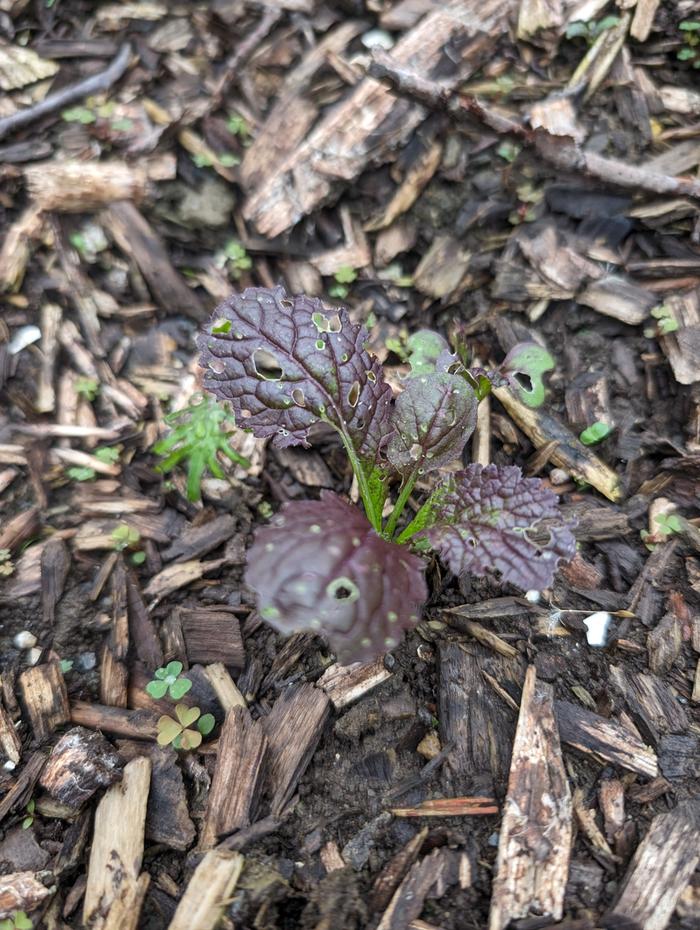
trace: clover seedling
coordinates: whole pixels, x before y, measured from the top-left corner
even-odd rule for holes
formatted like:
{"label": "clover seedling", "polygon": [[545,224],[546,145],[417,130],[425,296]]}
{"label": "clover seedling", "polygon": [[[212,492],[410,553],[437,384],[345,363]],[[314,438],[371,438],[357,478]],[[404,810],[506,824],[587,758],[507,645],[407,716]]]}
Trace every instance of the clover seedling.
{"label": "clover seedling", "polygon": [[[125,524],[121,524],[112,531],[111,537],[115,551],[124,551],[128,549],[136,549],[141,538],[138,530]],[[145,561],[146,555],[144,551],[136,551],[131,553],[131,561],[137,565],[141,564]]]}
{"label": "clover seedling", "polygon": [[[213,729],[216,722],[212,714],[201,715],[200,707],[188,707],[183,704],[177,704],[175,710],[176,719],[166,715],[161,716],[157,722],[157,743],[162,746],[171,744],[178,749],[188,750],[197,748],[202,742],[203,736],[208,735]],[[196,729],[189,729],[194,724],[196,725]]]}
{"label": "clover seedling", "polygon": [[75,389],[79,396],[90,402],[94,401],[100,389],[100,383],[95,379],[87,377],[78,377],[75,382]]}
{"label": "clover seedling", "polygon": [[225,477],[217,457],[219,452],[241,467],[250,468],[250,462],[231,448],[229,435],[235,426],[235,421],[222,405],[218,405],[209,397],[201,397],[189,407],[171,414],[165,418],[171,429],[169,435],[155,444],[152,451],[165,458],[157,467],[161,473],[169,473],[181,462],[187,462],[187,494],[189,501],[201,500],[201,479],[206,468],[217,478]]}
{"label": "clover seedling", "polygon": [[146,692],[155,699],[162,699],[167,692],[172,699],[179,700],[192,688],[192,681],[185,677],[180,677],[183,669],[183,664],[178,661],[172,661],[165,667],[158,668],[155,672],[153,680],[146,685]]}
{"label": "clover seedling", "polygon": [[[551,356],[534,343],[514,347],[497,371],[468,368],[463,351],[454,355],[441,335],[420,331],[407,345],[412,369],[403,390],[395,399],[380,364],[366,352],[367,330],[351,322],[346,310],[303,295],[292,298],[280,288],[249,288],[223,302],[199,339],[205,389],[230,404],[240,424],[260,438],[270,438],[276,446],[309,445],[309,430],[322,422],[337,432],[354,471],[364,511],[331,492],[322,492],[320,501],[294,501],[285,505],[268,526],[258,530],[247,560],[246,581],[256,591],[260,616],[283,633],[309,628],[326,633],[340,661],[364,660],[398,644],[401,632],[416,625],[427,596],[422,553],[433,549],[455,573],[500,574],[501,579],[527,590],[549,587],[559,562],[574,557],[575,539],[559,512],[557,496],[538,479],[523,477],[518,467],[472,464],[458,471],[441,472],[459,456],[475,427],[478,401],[493,385],[510,387],[532,406],[544,399],[543,373],[554,366]],[[418,482],[429,489],[414,517],[406,522],[405,509]],[[385,519],[392,481],[398,490]]]}
{"label": "clover seedling", "polygon": [[26,810],[26,814],[22,821],[22,829],[28,829],[34,824],[36,804],[35,799],[31,799],[27,804],[25,810]]}
{"label": "clover seedling", "polygon": [[582,443],[587,446],[599,443],[609,436],[613,429],[613,427],[603,421],[597,421],[582,431],[579,438]]}

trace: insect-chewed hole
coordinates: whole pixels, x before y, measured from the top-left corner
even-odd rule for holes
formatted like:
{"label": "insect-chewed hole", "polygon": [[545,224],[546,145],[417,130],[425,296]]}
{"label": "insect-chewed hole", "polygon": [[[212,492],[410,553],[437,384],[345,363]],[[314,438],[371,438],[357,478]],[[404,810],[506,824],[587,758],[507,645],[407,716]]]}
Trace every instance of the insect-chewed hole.
{"label": "insect-chewed hole", "polygon": [[217,359],[213,359],[208,361],[208,366],[210,370],[217,374],[223,374],[225,371],[225,365],[223,361]]}
{"label": "insect-chewed hole", "polygon": [[304,407],[305,405],[305,398],[303,390],[300,388],[295,388],[291,393],[292,399],[297,406]]}
{"label": "insect-chewed hole", "polygon": [[349,578],[344,576],[335,579],[328,584],[326,588],[326,592],[327,596],[336,600],[352,603],[358,600],[360,593],[358,586]]}
{"label": "insect-chewed hole", "polygon": [[231,329],[231,321],[224,318],[219,318],[214,321],[211,328],[211,332],[214,334],[228,334]]}
{"label": "insect-chewed hole", "polygon": [[352,408],[356,407],[359,399],[360,393],[360,385],[358,381],[355,381],[349,390],[348,395],[348,403]]}
{"label": "insect-chewed hole", "polygon": [[533,388],[532,380],[528,374],[521,372],[516,372],[514,376],[519,385],[528,392],[532,392]]}
{"label": "insect-chewed hole", "polygon": [[293,309],[294,305],[293,301],[288,298],[282,298],[280,301],[280,306],[286,310],[289,310]]}
{"label": "insect-chewed hole", "polygon": [[277,360],[271,353],[263,349],[256,349],[253,354],[253,363],[257,375],[264,380],[277,381],[282,379],[284,373]]}
{"label": "insect-chewed hole", "polygon": [[333,333],[337,333],[341,332],[342,324],[340,318],[338,314],[334,314],[328,321],[328,332]]}

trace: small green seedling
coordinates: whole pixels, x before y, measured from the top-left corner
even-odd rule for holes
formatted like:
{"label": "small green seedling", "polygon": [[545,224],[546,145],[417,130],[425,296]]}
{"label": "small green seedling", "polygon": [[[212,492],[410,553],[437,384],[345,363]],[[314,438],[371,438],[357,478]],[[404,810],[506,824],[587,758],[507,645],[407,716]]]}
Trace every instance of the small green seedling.
{"label": "small green seedling", "polygon": [[244,146],[250,144],[251,138],[251,133],[247,121],[241,115],[234,113],[227,118],[226,126],[229,132],[233,135],[238,137]]}
{"label": "small green seedling", "polygon": [[102,447],[95,450],[94,454],[97,459],[105,464],[115,464],[119,461],[120,455],[119,449],[115,447]]}
{"label": "small green seedling", "polygon": [[157,668],[154,679],[147,684],[146,688],[147,694],[156,699],[161,699],[168,693],[173,700],[179,700],[192,688],[192,680],[181,676],[183,665],[180,661],[172,661],[165,667]]}
{"label": "small green seedling", "polygon": [[[189,750],[197,748],[201,744],[203,737],[209,734],[213,729],[216,722],[212,714],[201,715],[200,707],[188,707],[183,704],[177,704],[175,710],[176,719],[166,715],[161,716],[157,722],[157,741],[159,745],[164,746],[171,744],[177,749]],[[194,724],[196,725],[196,729],[189,729]]]}
{"label": "small green seedling", "polygon": [[83,125],[88,125],[96,122],[97,117],[91,109],[83,106],[76,106],[62,111],[62,119],[67,122],[76,122]]}
{"label": "small green seedling", "polygon": [[11,553],[9,549],[5,548],[0,549],[0,577],[8,577],[14,573],[14,565],[11,558]]}
{"label": "small green seedling", "polygon": [[95,470],[87,466],[72,466],[67,469],[66,473],[72,480],[80,482],[90,481],[96,479],[96,474]]}
{"label": "small green seedling", "polygon": [[581,442],[586,446],[594,445],[599,443],[609,436],[613,429],[613,427],[602,421],[597,421],[582,431],[579,437]]}
{"label": "small green seedling", "polygon": [[350,289],[348,285],[353,283],[357,279],[358,275],[357,271],[350,266],[341,266],[334,274],[334,283],[329,287],[328,292],[329,296],[338,299],[344,299],[348,294]]}
{"label": "small green seedling", "polygon": [[677,59],[681,61],[687,61],[696,69],[700,68],[700,21],[689,20],[680,23],[678,28],[682,31],[685,44],[685,46],[677,52]]}
{"label": "small green seedling", "polygon": [[226,267],[233,279],[238,280],[244,272],[249,271],[252,267],[252,260],[243,245],[235,239],[231,239],[227,243],[222,253],[219,254],[216,264],[220,267]]}
{"label": "small green seedling", "polygon": [[75,389],[79,396],[88,401],[93,402],[99,392],[100,388],[99,382],[95,379],[87,377],[78,377],[75,382]]}
{"label": "small green seedling", "polygon": [[[222,480],[225,476],[217,458],[219,452],[243,468],[250,468],[250,462],[230,446],[230,433],[235,427],[235,420],[223,405],[218,405],[212,397],[201,397],[189,407],[171,414],[165,418],[171,429],[170,434],[155,444],[152,451],[165,458],[156,468],[166,475],[182,462],[187,462],[187,495],[189,500],[198,502],[201,498],[201,480],[206,468],[217,478]],[[225,326],[228,322],[224,320],[221,325]]]}
{"label": "small green seedling", "polygon": [[614,15],[610,15],[598,21],[592,20],[587,22],[577,21],[573,22],[568,26],[565,34],[567,39],[584,38],[589,45],[593,44],[603,32],[616,26],[620,21],[619,17]]}
{"label": "small green seedling", "polygon": [[36,803],[32,798],[27,804],[25,810],[26,810],[26,814],[22,821],[22,829],[28,829],[34,824]]}
{"label": "small green seedling", "polygon": [[680,517],[676,513],[662,514],[656,515],[655,522],[659,528],[659,532],[663,535],[672,535],[682,532],[682,522]]}
{"label": "small green seedling", "polygon": [[500,144],[496,150],[497,154],[507,162],[510,164],[514,162],[521,150],[521,146],[515,143],[509,141],[505,141]]}
{"label": "small green seedling", "polygon": [[[111,533],[114,549],[119,552],[129,549],[135,551],[141,539],[139,531],[125,524],[120,524]],[[146,556],[143,551],[138,550],[131,553],[131,562],[136,565],[142,564],[145,560]]]}
{"label": "small green seedling", "polygon": [[[672,309],[666,304],[660,304],[652,309],[650,313],[653,318],[657,320],[657,327],[659,334],[665,336],[676,332],[679,328],[679,324],[673,313]],[[653,329],[649,335],[655,335]]]}
{"label": "small green seedling", "polygon": [[220,167],[234,167],[240,163],[240,159],[232,153],[222,153],[218,155],[211,153],[198,153],[191,156],[192,160],[196,167],[201,168],[207,168],[216,165]]}
{"label": "small green seedling", "polygon": [[27,915],[24,911],[13,911],[11,917],[1,920],[0,921],[0,930],[32,930],[33,924],[32,920]]}

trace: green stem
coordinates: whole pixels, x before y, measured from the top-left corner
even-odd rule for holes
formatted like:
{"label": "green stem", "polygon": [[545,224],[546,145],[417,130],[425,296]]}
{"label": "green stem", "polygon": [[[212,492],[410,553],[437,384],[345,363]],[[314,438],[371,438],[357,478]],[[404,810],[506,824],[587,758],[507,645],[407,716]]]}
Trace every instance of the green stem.
{"label": "green stem", "polygon": [[375,506],[371,496],[370,489],[364,469],[355,450],[352,445],[350,438],[342,430],[338,430],[340,436],[351,464],[354,473],[357,479],[361,497],[370,523],[377,532],[381,534],[381,513],[377,514]]}
{"label": "green stem", "polygon": [[390,515],[385,531],[387,538],[391,539],[395,531],[396,526],[416,482],[419,470],[415,469],[402,486],[399,496]]}
{"label": "green stem", "polygon": [[414,517],[401,533],[395,541],[399,544],[404,544],[414,535],[425,527],[426,521],[425,517],[434,506],[437,493],[439,489],[435,489],[419,509]]}

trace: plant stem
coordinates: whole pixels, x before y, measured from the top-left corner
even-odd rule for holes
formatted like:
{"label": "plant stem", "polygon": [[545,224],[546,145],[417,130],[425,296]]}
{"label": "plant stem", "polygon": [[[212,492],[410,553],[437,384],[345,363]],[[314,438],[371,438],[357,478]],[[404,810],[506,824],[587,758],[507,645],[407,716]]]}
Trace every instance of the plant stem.
{"label": "plant stem", "polygon": [[391,539],[395,531],[397,523],[403,511],[417,479],[418,473],[416,468],[402,486],[399,496],[393,508],[386,526],[385,534],[387,538]]}
{"label": "plant stem", "polygon": [[423,528],[426,521],[422,519],[426,513],[431,510],[434,505],[436,496],[437,489],[435,489],[420,508],[414,517],[401,533],[395,541],[399,544],[403,544]]}
{"label": "plant stem", "polygon": [[357,479],[360,492],[368,519],[375,530],[380,534],[382,530],[381,521],[381,513],[377,514],[376,511],[365,472],[361,462],[353,446],[349,436],[343,430],[338,430],[352,467],[354,473]]}

